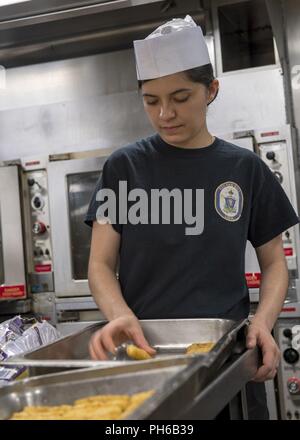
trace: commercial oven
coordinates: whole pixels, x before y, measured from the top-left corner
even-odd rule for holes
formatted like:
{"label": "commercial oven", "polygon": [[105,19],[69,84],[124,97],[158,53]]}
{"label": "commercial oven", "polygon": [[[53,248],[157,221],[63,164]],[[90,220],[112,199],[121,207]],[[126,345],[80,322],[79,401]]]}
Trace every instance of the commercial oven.
{"label": "commercial oven", "polygon": [[106,159],[107,155],[96,157],[88,157],[83,159],[61,160],[50,161],[48,167],[49,193],[52,233],[52,237],[55,279],[55,292],[57,297],[80,297],[90,295],[87,277],[88,264],[91,236],[91,229],[84,224],[84,219],[87,211],[88,205]]}
{"label": "commercial oven", "polygon": [[[228,133],[221,137],[235,144],[248,149],[258,154],[274,174],[282,186],[296,212],[298,212],[293,153],[292,141],[293,133],[289,124],[282,127],[273,127],[262,130],[250,130],[232,133]],[[288,293],[288,301],[300,301],[298,285],[299,274],[298,273],[298,253],[300,248],[299,233],[299,226],[297,225],[283,232],[282,236],[283,242],[283,246],[290,275],[290,285]],[[250,242],[247,242],[245,261],[245,274],[252,302],[257,302],[260,284],[261,275],[259,266],[255,251]]]}
{"label": "commercial oven", "polygon": [[47,159],[36,158],[4,162],[0,168],[0,298],[1,302],[0,315],[10,315],[30,312],[32,296],[37,293],[44,293],[48,295],[54,290],[53,279],[51,232],[49,213],[47,171]]}
{"label": "commercial oven", "polygon": [[49,163],[47,168],[49,187],[49,200],[51,219],[53,254],[53,262],[55,285],[55,300],[52,304],[55,310],[52,314],[55,318],[55,323],[60,331],[64,334],[76,331],[79,323],[81,328],[89,323],[103,318],[90,293],[87,276],[91,237],[91,229],[83,223],[90,200],[98,179],[100,178],[104,163],[113,150],[110,149],[54,155],[49,157]]}
{"label": "commercial oven", "polygon": [[23,299],[27,297],[25,269],[24,248],[22,228],[22,213],[20,195],[20,179],[18,166],[5,166],[0,168],[0,301]]}
{"label": "commercial oven", "polygon": [[[83,315],[82,310],[92,310],[88,318],[92,320],[99,318],[96,306],[89,292],[87,278],[87,269],[91,232],[83,223],[85,212],[92,192],[95,186],[106,156],[100,159],[95,158],[54,162],[49,164],[48,157],[27,157],[3,163],[0,167],[0,298],[1,302],[0,315],[6,315],[29,312],[31,308],[42,317],[55,323],[59,305],[55,305],[55,298],[70,297],[71,307],[81,311],[80,319]],[[49,199],[48,178],[50,182],[51,201]],[[50,202],[52,202],[52,220],[50,216]],[[56,285],[54,297],[54,277]],[[86,304],[82,303],[83,297]],[[77,302],[75,296],[79,296]],[[52,241],[52,230],[54,234]]]}

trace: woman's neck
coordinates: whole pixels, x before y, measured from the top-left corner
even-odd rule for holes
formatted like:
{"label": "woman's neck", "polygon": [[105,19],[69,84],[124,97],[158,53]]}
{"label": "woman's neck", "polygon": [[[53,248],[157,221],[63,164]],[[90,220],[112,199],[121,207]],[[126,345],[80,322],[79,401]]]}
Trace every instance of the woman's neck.
{"label": "woman's neck", "polygon": [[173,142],[170,144],[176,147],[191,149],[194,148],[199,148],[206,147],[210,145],[214,142],[215,138],[212,135],[207,129],[205,129],[200,132],[193,137],[190,138],[178,143],[173,143]]}

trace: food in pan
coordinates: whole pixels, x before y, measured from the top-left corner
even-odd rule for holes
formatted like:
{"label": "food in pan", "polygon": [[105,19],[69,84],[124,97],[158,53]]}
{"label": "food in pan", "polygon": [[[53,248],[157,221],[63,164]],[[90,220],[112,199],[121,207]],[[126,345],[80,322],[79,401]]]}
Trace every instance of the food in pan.
{"label": "food in pan", "polygon": [[145,401],[153,395],[154,390],[152,390],[130,395],[97,395],[84,398],[77,400],[71,405],[49,406],[28,406],[23,409],[23,411],[15,413],[11,416],[10,420],[111,420],[122,419],[126,417]]}
{"label": "food in pan", "polygon": [[130,413],[134,411],[146,400],[154,394],[154,392],[153,390],[149,390],[151,391],[142,392],[135,394],[132,396],[129,404],[125,411],[122,414],[120,418],[126,418]]}
{"label": "food in pan", "polygon": [[187,347],[186,352],[186,354],[195,354],[206,353],[210,351],[213,347],[215,344],[212,342],[206,342],[204,343],[194,343]]}
{"label": "food in pan", "polygon": [[130,344],[126,346],[126,352],[129,358],[136,360],[147,360],[152,358],[150,354],[149,354],[144,350],[132,344]]}
{"label": "food in pan", "polygon": [[[127,355],[130,359],[137,360],[146,360],[154,358],[145,351],[146,350],[141,349],[136,346],[132,344],[126,346],[126,351]],[[204,342],[200,343],[194,343],[188,346],[185,351],[185,354],[201,354],[209,352],[213,347],[216,344],[212,342]]]}

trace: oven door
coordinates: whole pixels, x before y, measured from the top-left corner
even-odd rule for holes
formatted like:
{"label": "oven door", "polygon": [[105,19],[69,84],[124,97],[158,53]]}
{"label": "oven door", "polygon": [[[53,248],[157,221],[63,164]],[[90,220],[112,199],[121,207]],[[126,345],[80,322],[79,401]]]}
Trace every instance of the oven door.
{"label": "oven door", "polygon": [[84,222],[85,215],[93,192],[104,165],[106,157],[65,160],[49,163],[48,168],[50,213],[52,232],[53,260],[55,291],[57,297],[69,297],[90,295],[87,276],[91,236],[91,229]]}
{"label": "oven door", "polygon": [[24,254],[21,213],[19,175],[17,166],[9,166],[5,167],[0,167],[0,300],[5,300],[22,299],[26,297]]}

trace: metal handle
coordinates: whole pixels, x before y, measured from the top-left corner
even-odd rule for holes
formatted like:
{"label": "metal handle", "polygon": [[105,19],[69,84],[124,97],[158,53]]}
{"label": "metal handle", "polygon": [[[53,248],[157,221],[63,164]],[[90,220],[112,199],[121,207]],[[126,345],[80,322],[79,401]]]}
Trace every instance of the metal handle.
{"label": "metal handle", "polygon": [[172,365],[172,362],[177,361],[184,364],[192,361],[193,356],[179,355],[174,356],[169,356],[166,361],[166,358],[158,359],[155,358],[147,360],[141,360],[137,361],[131,360],[124,360],[120,361],[116,360],[99,361],[87,360],[64,360],[60,359],[40,360],[31,359],[15,358],[11,358],[4,361],[0,361],[0,366],[14,366],[37,367],[50,367],[57,368],[55,367],[70,368],[101,368],[99,367],[107,368],[119,366],[132,365],[144,365],[153,364],[159,366],[170,362]]}

